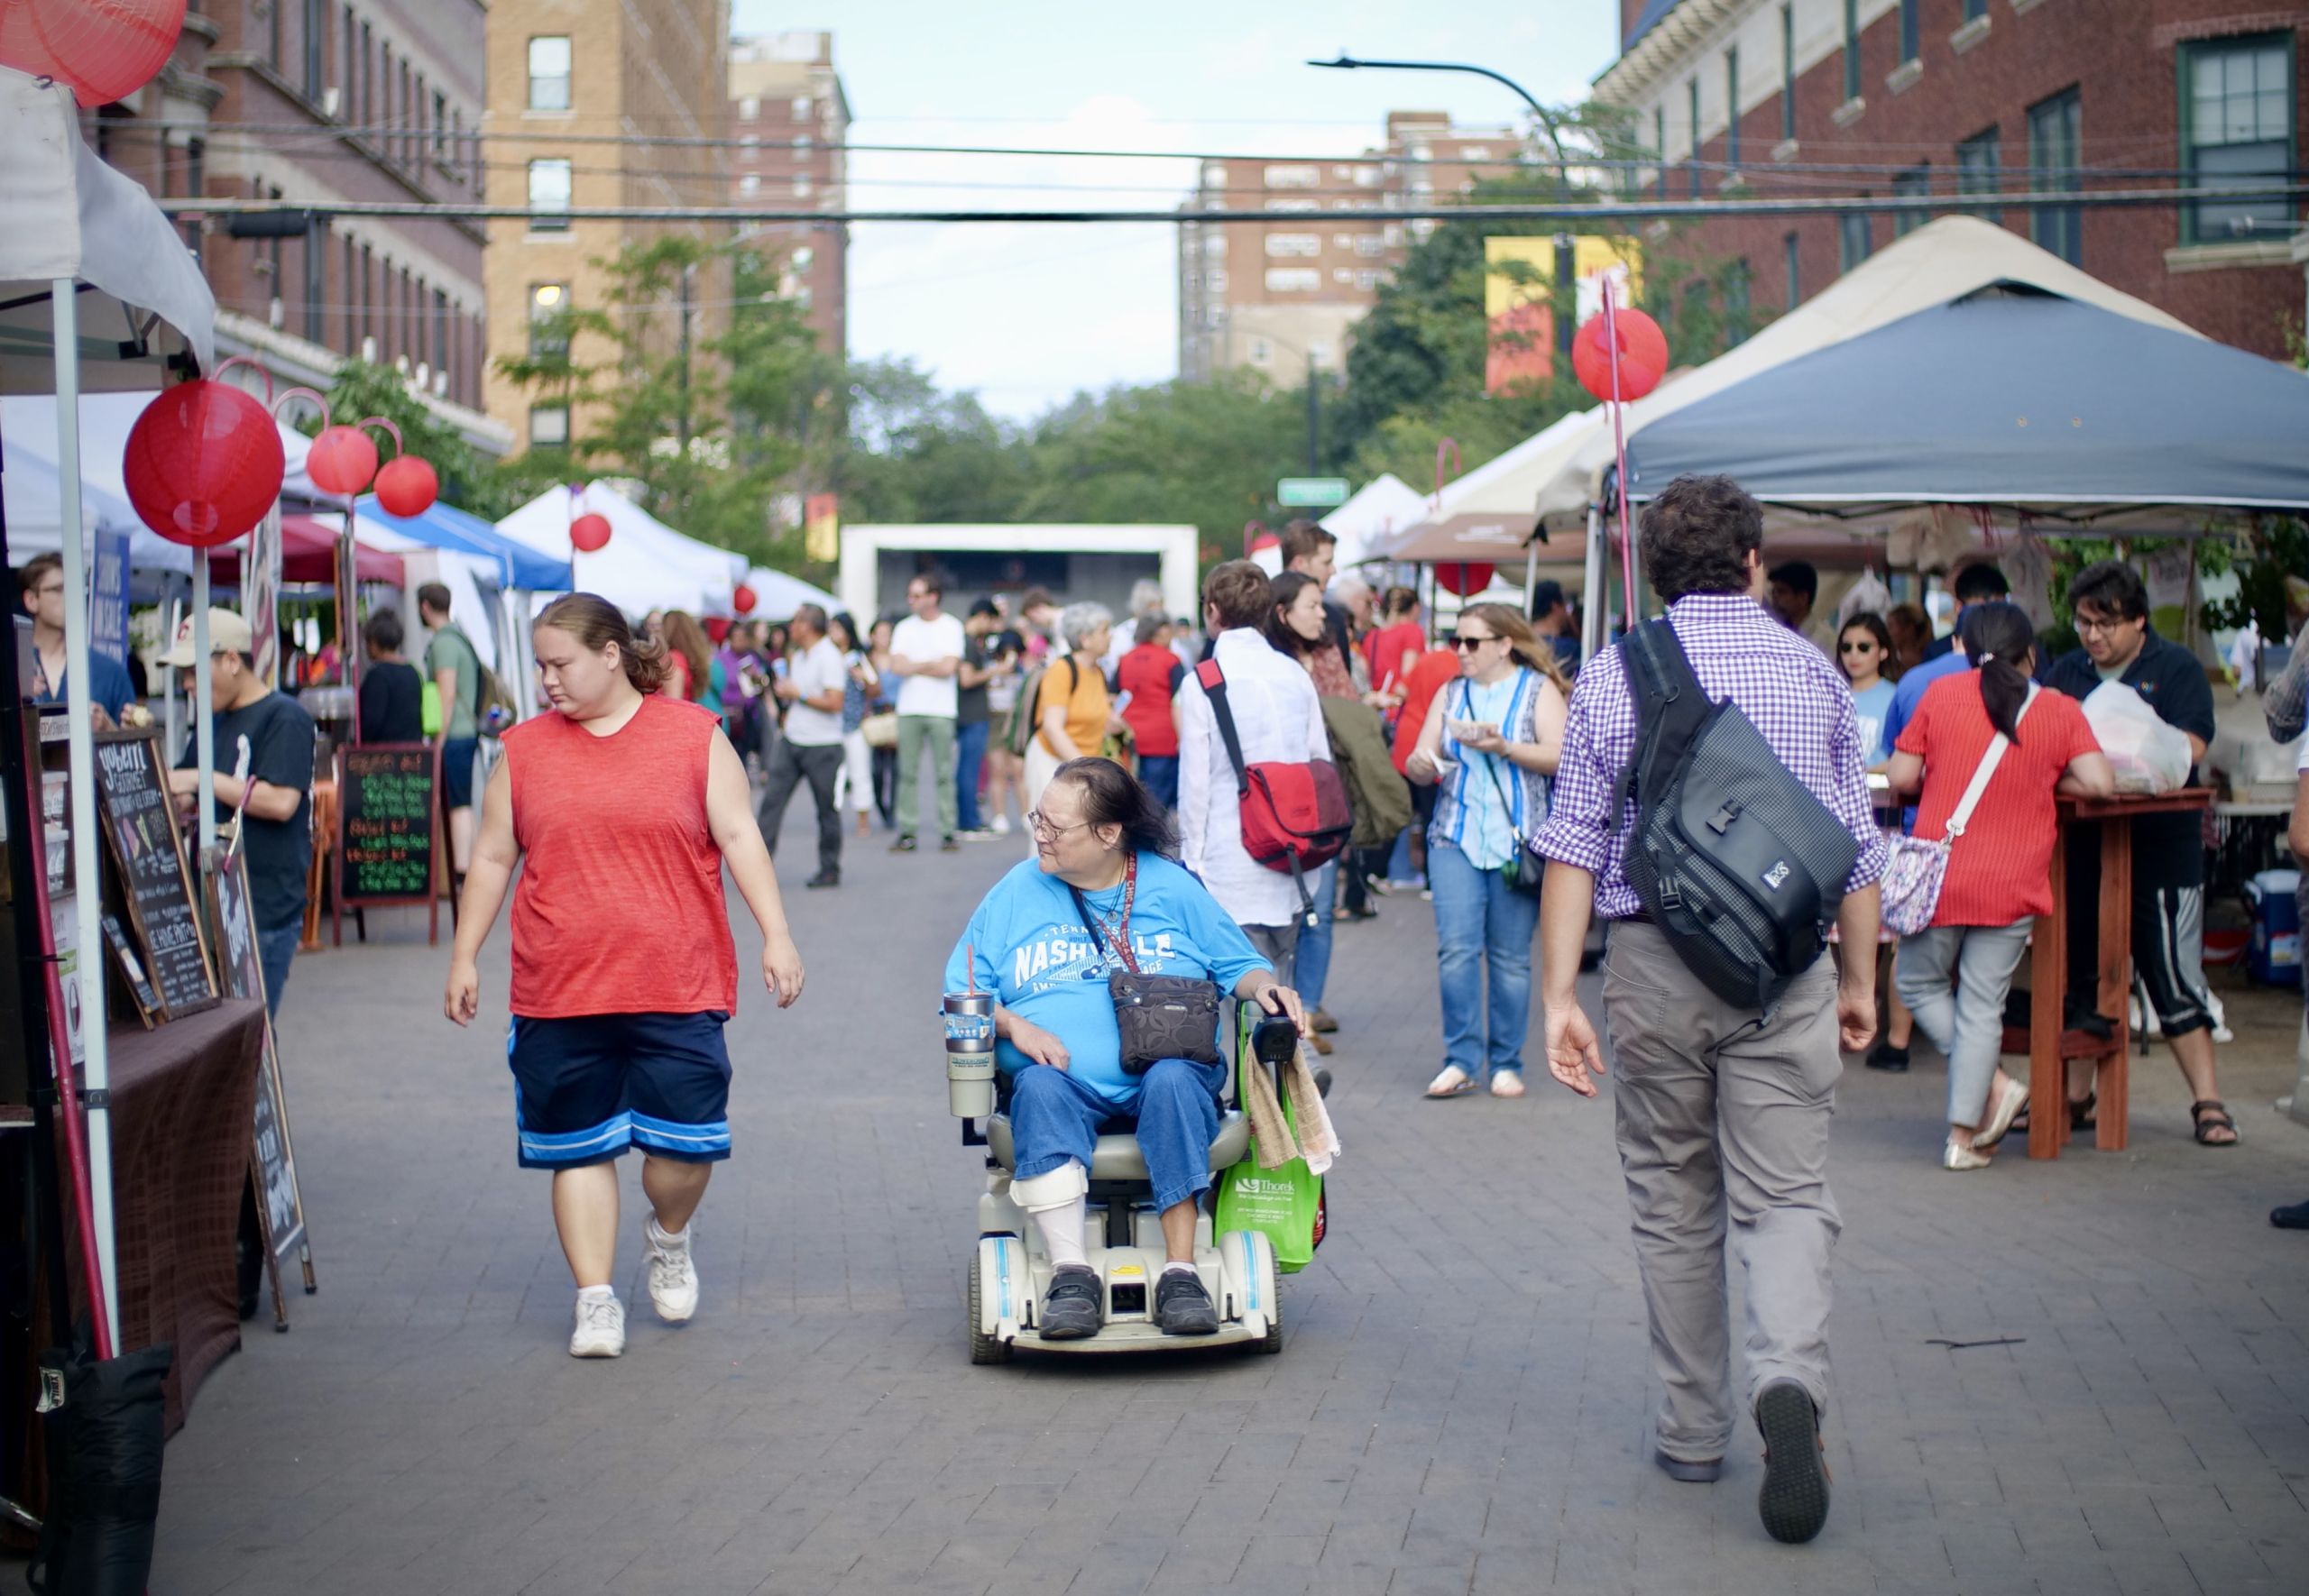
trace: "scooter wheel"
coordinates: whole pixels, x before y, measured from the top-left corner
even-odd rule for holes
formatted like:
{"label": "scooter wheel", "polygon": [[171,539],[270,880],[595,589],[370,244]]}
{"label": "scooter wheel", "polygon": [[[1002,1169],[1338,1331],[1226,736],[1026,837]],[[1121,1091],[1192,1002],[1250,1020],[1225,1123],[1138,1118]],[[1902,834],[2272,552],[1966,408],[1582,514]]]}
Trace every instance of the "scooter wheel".
{"label": "scooter wheel", "polygon": [[980,1312],[982,1288],[980,1248],[973,1244],[968,1275],[965,1305],[971,1361],[973,1365],[991,1365],[1006,1363],[1010,1361],[1013,1350],[1010,1344],[997,1336],[981,1332]]}

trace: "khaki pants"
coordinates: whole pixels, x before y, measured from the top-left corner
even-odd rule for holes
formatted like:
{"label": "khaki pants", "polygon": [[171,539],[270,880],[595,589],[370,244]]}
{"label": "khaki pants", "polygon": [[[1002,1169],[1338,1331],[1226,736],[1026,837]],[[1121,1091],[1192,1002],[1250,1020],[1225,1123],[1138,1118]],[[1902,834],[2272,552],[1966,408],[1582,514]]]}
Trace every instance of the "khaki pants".
{"label": "khaki pants", "polygon": [[[1603,995],[1615,1085],[1617,1137],[1647,1304],[1654,1371],[1666,1389],[1656,1429],[1660,1450],[1684,1462],[1720,1458],[1759,1389],[1772,1379],[1794,1379],[1824,1408],[1828,1364],[1826,1328],[1831,1302],[1830,1258],[1841,1221],[1824,1174],[1835,1087],[1840,1074],[1834,963],[1825,957],[1792,984],[1768,1018],[1723,1002],[1690,972],[1656,927],[1623,921],[1610,927]],[[1725,1257],[1728,1225],[1747,1278],[1747,1377],[1743,1401],[1732,1400]]]}

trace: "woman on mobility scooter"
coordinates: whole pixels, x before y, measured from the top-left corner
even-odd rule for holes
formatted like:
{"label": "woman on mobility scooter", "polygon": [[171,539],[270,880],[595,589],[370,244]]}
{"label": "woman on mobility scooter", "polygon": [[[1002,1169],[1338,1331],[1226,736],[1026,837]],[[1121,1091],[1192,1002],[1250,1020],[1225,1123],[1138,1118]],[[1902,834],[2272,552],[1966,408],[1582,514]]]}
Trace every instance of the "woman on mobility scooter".
{"label": "woman on mobility scooter", "polygon": [[1229,1066],[1164,1057],[1131,1073],[1109,979],[1115,971],[1203,979],[1305,1030],[1302,1005],[1194,876],[1176,861],[1177,837],[1167,812],[1130,774],[1106,758],[1084,757],[1060,766],[1028,818],[1037,854],[1006,874],[978,907],[948,963],[946,989],[993,993],[998,1067],[1010,1078],[1011,1202],[1032,1216],[1053,1267],[1034,1327],[1042,1342],[1094,1337],[1103,1324],[1106,1286],[1085,1255],[1085,1225],[1094,1146],[1109,1121],[1131,1122],[1157,1208],[1166,1263],[1154,1288],[1151,1316],[1165,1335],[1210,1335],[1220,1329],[1219,1315],[1196,1266],[1199,1197],[1213,1184],[1210,1158]]}

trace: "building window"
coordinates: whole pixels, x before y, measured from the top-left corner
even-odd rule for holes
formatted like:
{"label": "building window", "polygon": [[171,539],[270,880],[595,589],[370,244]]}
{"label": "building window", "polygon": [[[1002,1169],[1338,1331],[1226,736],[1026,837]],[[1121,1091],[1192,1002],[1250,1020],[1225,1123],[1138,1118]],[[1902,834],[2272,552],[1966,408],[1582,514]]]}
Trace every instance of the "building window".
{"label": "building window", "polygon": [[760,180],[759,174],[750,172],[741,175],[739,191],[741,197],[752,197],[759,193]]}
{"label": "building window", "polygon": [[1748,261],[1743,257],[1734,261],[1726,272],[1725,281],[1725,314],[1727,346],[1734,346],[1745,341],[1752,330],[1752,273]]}
{"label": "building window", "polygon": [[569,299],[567,284],[555,282],[532,284],[529,292],[529,353],[533,358],[556,358],[566,355],[570,347],[567,320]]}
{"label": "building window", "polygon": [[436,382],[445,389],[448,365],[448,300],[445,290],[435,289],[432,293],[433,345],[433,368]]}
{"label": "building window", "polygon": [[565,447],[570,442],[569,410],[566,405],[532,406],[529,412],[529,441],[533,447]]}
{"label": "building window", "polygon": [[572,197],[572,161],[566,157],[531,160],[528,164],[528,206],[534,214],[529,220],[529,231],[535,233],[562,233],[570,229],[566,215],[556,216],[549,213],[568,211]]}
{"label": "building window", "polygon": [[1844,214],[1839,219],[1839,247],[1840,271],[1848,272],[1867,259],[1872,250],[1872,218],[1865,212]]}
{"label": "building window", "polygon": [[341,90],[337,121],[357,124],[360,118],[359,108],[353,98],[357,89],[358,69],[358,25],[354,6],[348,3],[343,6],[339,41],[339,84]]}
{"label": "building window", "polygon": [[812,114],[813,101],[808,96],[794,96],[791,103],[791,115],[794,121],[800,122],[808,120]]}
{"label": "building window", "polygon": [[1782,140],[1792,140],[1796,137],[1795,71],[1795,27],[1792,5],[1784,5],[1780,10],[1780,61],[1782,73],[1780,128]]}
{"label": "building window", "polygon": [[1899,18],[1900,62],[1903,64],[1919,60],[1919,20],[1920,0],[1900,0]]}
{"label": "building window", "polygon": [[572,50],[569,36],[535,36],[529,41],[529,110],[555,112],[570,110],[572,105],[571,87]]}
{"label": "building window", "polygon": [[1310,292],[1319,290],[1322,283],[1322,272],[1317,268],[1273,268],[1265,271],[1265,286],[1269,292]]}
{"label": "building window", "polygon": [[750,122],[757,120],[760,113],[760,101],[759,96],[742,96],[739,103],[739,115],[741,120]]}
{"label": "building window", "polygon": [[[2041,191],[2077,191],[2079,185],[2081,106],[2078,90],[2072,88],[2028,108],[2029,162],[2035,170],[2030,188]],[[2081,211],[2074,207],[2038,206],[2032,214],[2031,234],[2034,243],[2073,264],[2081,264]]]}
{"label": "building window", "polygon": [[[2217,188],[2286,183],[2293,163],[2292,34],[2205,41],[2184,46],[2181,69],[2184,91],[2182,130],[2185,161],[2192,186]],[[2217,242],[2290,229],[2291,203],[2282,197],[2201,203],[2190,208],[2189,236],[2197,242]]]}
{"label": "building window", "polygon": [[792,192],[796,198],[808,198],[813,191],[812,182],[808,178],[797,176],[792,179]]}
{"label": "building window", "polygon": [[1725,54],[1727,118],[1725,161],[1735,172],[1742,161],[1741,144],[1739,66],[1739,53],[1737,46],[1727,49]]}
{"label": "building window", "polygon": [[1307,189],[1320,187],[1320,168],[1311,164],[1273,165],[1265,168],[1263,175],[1264,187],[1270,189]]}
{"label": "building window", "polygon": [[358,356],[361,333],[357,246],[350,234],[345,234],[342,245],[341,284],[344,316],[344,336],[340,350],[349,356]]}
{"label": "building window", "polygon": [[[1894,196],[1915,199],[1927,198],[1930,192],[1930,168],[1927,162],[1896,173],[1892,180]],[[1894,210],[1895,238],[1903,236],[1923,224],[1928,217],[1927,211],[1918,206]]]}
{"label": "building window", "polygon": [[327,299],[325,278],[327,232],[321,224],[316,223],[309,225],[301,247],[304,335],[316,344],[326,344],[324,319]]}
{"label": "building window", "polygon": [[1369,257],[1376,256],[1384,252],[1384,243],[1381,236],[1375,234],[1356,234],[1354,244],[1355,251],[1359,255]]}
{"label": "building window", "polygon": [[[1956,147],[1958,193],[1981,196],[1998,192],[2001,185],[2001,131],[1992,127],[1960,142]],[[2001,208],[1988,208],[1974,214],[1992,223],[2001,223]]]}
{"label": "building window", "polygon": [[1311,258],[1320,254],[1322,247],[1321,238],[1319,234],[1271,233],[1264,240],[1265,252],[1273,258]]}
{"label": "building window", "polygon": [[1978,20],[1988,14],[1988,0],[1964,0],[1963,15],[1967,23]]}
{"label": "building window", "polygon": [[1859,14],[1859,0],[1844,0],[1844,35],[1843,56],[1844,96],[1846,102],[1861,97],[1863,81],[1860,53],[1861,32]]}
{"label": "building window", "polygon": [[321,98],[326,80],[326,49],[329,6],[326,0],[305,0],[303,6],[303,44],[304,91],[308,98],[316,102]]}
{"label": "building window", "polygon": [[1669,183],[1669,170],[1667,162],[1664,106],[1655,106],[1653,123],[1653,154],[1659,164],[1655,189],[1662,198],[1666,196]]}
{"label": "building window", "polygon": [[432,152],[436,161],[446,163],[448,157],[448,113],[445,93],[437,90],[432,96]]}
{"label": "building window", "polygon": [[1207,289],[1213,293],[1224,292],[1228,286],[1228,272],[1223,269],[1211,269],[1206,275]]}
{"label": "building window", "polygon": [[1270,358],[1271,354],[1270,345],[1265,339],[1255,339],[1252,344],[1250,359],[1256,363],[1265,364]]}
{"label": "building window", "polygon": [[1695,77],[1688,82],[1688,115],[1690,133],[1690,148],[1687,166],[1688,196],[1696,199],[1700,197],[1702,188],[1699,161],[1701,142],[1699,121],[1700,117],[1700,87],[1698,78]]}

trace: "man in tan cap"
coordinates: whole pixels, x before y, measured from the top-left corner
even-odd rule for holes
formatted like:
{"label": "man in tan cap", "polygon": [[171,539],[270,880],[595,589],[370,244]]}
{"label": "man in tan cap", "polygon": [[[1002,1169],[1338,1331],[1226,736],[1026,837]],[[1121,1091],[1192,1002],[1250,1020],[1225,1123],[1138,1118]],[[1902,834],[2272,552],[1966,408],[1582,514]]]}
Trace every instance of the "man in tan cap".
{"label": "man in tan cap", "polygon": [[[217,772],[215,777],[216,816],[221,824],[240,812],[251,896],[269,1008],[276,1016],[293,955],[300,940],[312,849],[310,791],[315,758],[315,724],[309,713],[294,700],[271,689],[254,669],[252,628],[240,615],[215,607],[208,611],[212,716]],[[185,617],[170,652],[158,663],[178,670],[188,699],[193,691],[196,649],[191,616]],[[189,734],[170,785],[188,815],[197,803],[197,729]],[[246,780],[232,775],[241,738],[250,745]]]}

